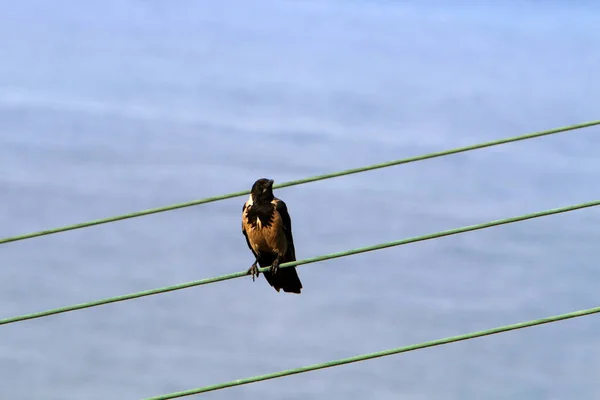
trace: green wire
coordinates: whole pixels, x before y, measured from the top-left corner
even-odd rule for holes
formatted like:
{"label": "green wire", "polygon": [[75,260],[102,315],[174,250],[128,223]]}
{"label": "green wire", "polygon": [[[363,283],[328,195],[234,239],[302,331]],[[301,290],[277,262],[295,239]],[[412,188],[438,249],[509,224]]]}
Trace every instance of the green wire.
{"label": "green wire", "polygon": [[[510,143],[583,128],[600,125],[600,120],[557,128],[549,130],[468,146],[398,160],[357,168],[291,181],[275,185],[275,189],[328,179],[408,163],[469,151],[494,146]],[[18,241],[97,225],[153,214],[232,198],[249,194],[249,190],[236,192],[162,207],[149,209],[122,215],[80,223],[52,229],[10,237],[0,239],[0,244]]]}
{"label": "green wire", "polygon": [[594,314],[600,312],[600,307],[589,309],[518,323],[466,334],[450,337],[397,348],[337,360],[283,371],[236,380],[214,385],[147,398],[146,400],[164,400],[171,399],[203,393],[266,380],[333,367],[397,354],[471,339],[544,324],[551,323],[573,318]]}
{"label": "green wire", "polygon": [[[521,221],[600,205],[600,200],[561,208],[557,208],[510,218],[497,220],[485,223],[458,228],[401,240],[384,243],[305,259],[281,264],[280,268],[295,266],[312,263],[393,247],[462,233]],[[212,278],[188,282],[176,285],[123,295],[39,312],[4,319],[0,320],[1,325],[58,314],[137,298],[213,283],[247,276],[246,270]],[[268,267],[260,268],[260,272],[268,271]]]}

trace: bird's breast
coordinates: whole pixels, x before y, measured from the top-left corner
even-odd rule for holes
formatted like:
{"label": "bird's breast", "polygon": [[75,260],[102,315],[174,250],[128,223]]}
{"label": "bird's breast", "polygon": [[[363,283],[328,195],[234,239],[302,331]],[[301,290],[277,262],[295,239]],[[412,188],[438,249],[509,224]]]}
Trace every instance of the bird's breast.
{"label": "bird's breast", "polygon": [[273,211],[267,219],[265,216],[253,213],[251,209],[244,214],[245,227],[248,238],[251,245],[255,251],[260,252],[285,253],[286,247],[285,236],[281,227],[281,220],[277,212]]}

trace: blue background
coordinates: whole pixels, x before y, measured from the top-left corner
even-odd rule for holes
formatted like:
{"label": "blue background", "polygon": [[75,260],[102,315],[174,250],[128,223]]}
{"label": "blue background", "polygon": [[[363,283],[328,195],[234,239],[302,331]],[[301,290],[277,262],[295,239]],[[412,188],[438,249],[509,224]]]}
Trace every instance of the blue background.
{"label": "blue background", "polygon": [[[31,0],[3,2],[0,12],[0,231],[2,237],[245,189],[263,175],[281,182],[600,118],[600,30],[596,16],[600,10],[591,2],[505,2],[277,1]],[[263,280],[241,279],[0,327],[0,398],[14,400],[136,399],[577,310],[598,306],[600,214],[595,208],[299,267],[304,289],[302,296],[278,294]],[[278,190],[290,209],[299,259],[551,208],[600,199],[600,127]],[[0,318],[248,269],[253,259],[240,232],[241,197],[226,201],[4,245],[0,249]],[[600,318],[589,317],[206,394],[205,399],[595,399],[600,398]]]}

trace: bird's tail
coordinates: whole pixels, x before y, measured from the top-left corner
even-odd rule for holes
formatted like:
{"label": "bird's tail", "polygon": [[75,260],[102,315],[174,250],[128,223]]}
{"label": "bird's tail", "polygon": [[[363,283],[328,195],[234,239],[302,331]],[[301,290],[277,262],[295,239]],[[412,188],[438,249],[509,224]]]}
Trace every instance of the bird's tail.
{"label": "bird's tail", "polygon": [[[296,266],[292,267],[287,267],[278,269],[276,274],[272,274],[269,270],[262,273],[270,285],[279,292],[282,288],[284,292],[300,294],[301,293],[302,285],[296,270]],[[269,259],[258,260],[261,267],[267,267],[271,265],[273,260],[269,258]],[[294,261],[292,260],[282,260],[281,263]]]}

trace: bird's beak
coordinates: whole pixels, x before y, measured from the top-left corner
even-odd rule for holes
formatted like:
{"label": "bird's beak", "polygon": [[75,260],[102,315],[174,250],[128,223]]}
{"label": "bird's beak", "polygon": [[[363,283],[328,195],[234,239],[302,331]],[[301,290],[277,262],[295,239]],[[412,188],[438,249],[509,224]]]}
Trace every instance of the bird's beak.
{"label": "bird's beak", "polygon": [[273,189],[272,188],[274,181],[275,180],[270,179],[267,181],[267,185],[263,187],[263,193],[266,193]]}

